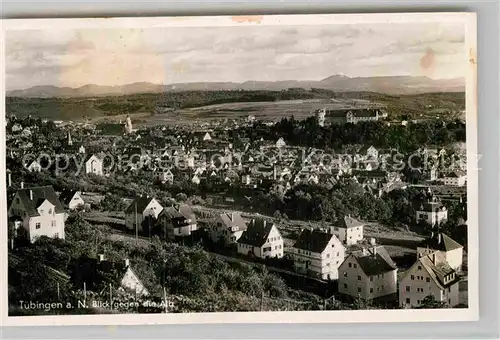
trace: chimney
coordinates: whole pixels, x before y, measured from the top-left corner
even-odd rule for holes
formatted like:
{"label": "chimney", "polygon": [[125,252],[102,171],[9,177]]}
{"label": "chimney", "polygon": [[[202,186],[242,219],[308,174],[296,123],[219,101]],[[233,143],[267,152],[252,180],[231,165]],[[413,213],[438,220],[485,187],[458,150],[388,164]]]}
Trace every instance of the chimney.
{"label": "chimney", "polygon": [[105,254],[99,254],[99,262],[103,262],[105,258],[104,255]]}
{"label": "chimney", "polygon": [[432,230],[431,235],[431,239],[435,238],[434,237],[434,233]]}
{"label": "chimney", "polygon": [[371,239],[370,237],[370,244],[373,246],[377,245],[376,244],[376,239],[372,237]]}
{"label": "chimney", "polygon": [[22,190],[23,188],[24,190],[24,184],[23,180],[20,184]]}
{"label": "chimney", "polygon": [[12,185],[12,176],[10,171],[8,174],[8,187],[11,187]]}
{"label": "chimney", "polygon": [[234,212],[231,212],[231,221],[234,221]]}
{"label": "chimney", "polygon": [[376,258],[377,252],[377,246],[373,246],[372,250],[374,258],[375,256]]}
{"label": "chimney", "polygon": [[29,190],[30,194],[30,200],[33,200],[33,191],[31,190]]}
{"label": "chimney", "polygon": [[437,243],[440,244],[441,244],[441,233],[437,233]]}
{"label": "chimney", "polygon": [[368,254],[368,252],[366,248],[363,248],[362,251],[363,256],[369,255]]}
{"label": "chimney", "polygon": [[125,267],[129,267],[130,265],[129,259],[125,259]]}
{"label": "chimney", "polygon": [[430,258],[433,264],[436,265],[436,253],[432,253],[430,256]]}

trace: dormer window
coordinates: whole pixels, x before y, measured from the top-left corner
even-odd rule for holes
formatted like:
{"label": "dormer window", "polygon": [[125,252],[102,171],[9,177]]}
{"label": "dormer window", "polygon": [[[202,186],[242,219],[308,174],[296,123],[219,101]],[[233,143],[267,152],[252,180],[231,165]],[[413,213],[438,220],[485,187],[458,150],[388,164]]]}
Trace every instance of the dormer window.
{"label": "dormer window", "polygon": [[52,214],[52,209],[49,209],[48,214]]}

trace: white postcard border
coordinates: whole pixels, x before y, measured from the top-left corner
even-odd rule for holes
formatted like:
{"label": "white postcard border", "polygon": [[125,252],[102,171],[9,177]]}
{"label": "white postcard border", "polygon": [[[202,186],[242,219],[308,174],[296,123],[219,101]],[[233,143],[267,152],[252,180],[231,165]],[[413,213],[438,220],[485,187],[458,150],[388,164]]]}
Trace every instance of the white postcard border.
{"label": "white postcard border", "polygon": [[[478,170],[479,172],[477,141],[477,29],[475,13],[443,12],[435,13],[402,13],[299,15],[272,15],[181,17],[153,17],[54,19],[18,19],[2,20],[0,24],[0,67],[1,71],[0,84],[0,108],[4,114],[0,115],[0,126],[5,126],[5,31],[10,30],[29,30],[59,27],[75,29],[94,28],[110,28],[193,27],[277,25],[329,25],[370,23],[439,22],[462,22],[465,26],[465,43],[469,65],[466,77],[466,132],[468,189],[468,297],[468,309],[396,310],[311,311],[297,312],[244,312],[210,313],[160,314],[79,315],[31,316],[8,317],[7,280],[7,228],[1,228],[0,240],[4,246],[0,248],[0,283],[2,297],[0,305],[0,324],[7,326],[101,325],[189,324],[232,323],[348,323],[371,322],[428,322],[451,321],[477,321],[479,317],[478,204]],[[0,190],[0,220],[5,221],[7,217],[6,190]],[[0,158],[0,183],[6,183],[5,156]],[[1,155],[5,155],[5,128],[0,128]]]}

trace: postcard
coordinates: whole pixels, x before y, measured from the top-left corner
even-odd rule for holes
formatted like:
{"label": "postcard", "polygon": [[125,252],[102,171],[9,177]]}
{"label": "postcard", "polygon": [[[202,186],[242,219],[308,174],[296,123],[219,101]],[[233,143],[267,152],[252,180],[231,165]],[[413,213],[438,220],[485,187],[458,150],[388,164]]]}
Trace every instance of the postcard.
{"label": "postcard", "polygon": [[389,14],[353,14],[3,20],[2,25],[2,140],[1,165],[2,271],[0,275],[2,319],[6,325],[284,323],[468,321],[478,319],[478,170],[476,68],[476,17],[474,13],[393,13]]}

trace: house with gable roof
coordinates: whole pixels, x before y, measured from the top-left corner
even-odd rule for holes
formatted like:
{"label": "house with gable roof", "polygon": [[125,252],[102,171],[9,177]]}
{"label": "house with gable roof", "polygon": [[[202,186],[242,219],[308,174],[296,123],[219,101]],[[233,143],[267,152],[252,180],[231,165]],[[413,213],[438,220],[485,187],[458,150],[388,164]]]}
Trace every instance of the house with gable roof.
{"label": "house with gable roof", "polygon": [[298,272],[315,276],[325,280],[333,280],[338,278],[338,268],[344,260],[345,252],[344,246],[336,236],[328,232],[317,229],[312,230],[308,229],[304,229],[291,249],[286,253],[293,259],[295,268]]}
{"label": "house with gable roof", "polygon": [[163,208],[159,202],[153,197],[145,196],[137,196],[132,202],[125,210],[125,224],[127,229],[132,230],[147,228],[152,227],[157,219]]}
{"label": "house with gable roof", "polygon": [[349,215],[347,215],[335,222],[330,228],[331,231],[340,241],[348,246],[355,244],[359,242],[363,239],[364,224],[360,221],[354,218]]}
{"label": "house with gable roof", "polygon": [[83,208],[85,204],[80,191],[72,190],[65,190],[60,194],[59,198],[64,207],[66,207],[70,210],[75,210],[79,208]]}
{"label": "house with gable roof", "polygon": [[467,178],[466,172],[462,170],[458,169],[447,174],[443,177],[443,180],[445,185],[454,186],[463,186],[466,184]]}
{"label": "house with gable roof", "polygon": [[281,234],[274,223],[258,218],[260,219],[252,219],[247,225],[247,229],[242,234],[237,243],[237,249],[238,253],[246,255],[253,256],[264,259],[276,257],[279,258],[283,257],[284,251],[284,243]]}
{"label": "house with gable roof", "polygon": [[104,289],[108,290],[110,288],[115,291],[127,293],[135,297],[145,297],[151,295],[137,274],[133,269],[129,259],[125,259],[122,261],[114,261],[106,260],[103,254],[99,254],[99,259],[83,256],[77,260],[73,268],[71,276],[71,281],[75,287],[83,287],[85,283],[86,289],[96,292],[100,292]]}
{"label": "house with gable roof", "polygon": [[9,207],[8,212],[8,216],[11,221],[17,221],[21,223],[15,224],[17,228],[23,227],[29,241],[33,243],[41,236],[64,239],[65,237],[65,213],[64,208],[52,186],[41,186],[17,190]]}
{"label": "house with gable roof", "polygon": [[189,205],[185,204],[180,204],[164,208],[158,217],[157,227],[164,238],[174,239],[180,237],[184,237],[192,235],[192,233],[198,230],[197,221],[195,214]]}
{"label": "house with gable roof", "polygon": [[397,288],[397,267],[388,253],[383,246],[372,245],[374,246],[351,253],[339,267],[338,289],[340,293],[356,298],[360,298],[364,300],[371,300],[376,299],[390,295],[396,298]]}
{"label": "house with gable roof", "polygon": [[399,303],[400,307],[405,308],[418,307],[427,296],[432,295],[436,301],[444,303],[446,306],[453,307],[459,304],[459,278],[456,272],[447,262],[445,256],[442,252],[435,252],[419,257],[411,268],[406,271],[399,284]]}
{"label": "house with gable roof", "polygon": [[417,210],[416,213],[416,220],[421,222],[421,220],[425,221],[432,226],[438,225],[442,222],[446,221],[448,217],[448,213],[447,208],[443,205],[441,201],[434,196],[426,202],[423,202]]}
{"label": "house with gable roof", "polygon": [[420,243],[417,247],[417,256],[419,257],[434,253],[435,252],[440,252],[444,255],[445,259],[448,263],[454,270],[458,272],[461,270],[463,259],[463,246],[444,233],[439,232],[437,233],[432,233],[431,236]]}
{"label": "house with gable roof", "polygon": [[104,160],[102,155],[100,154],[93,154],[86,160],[85,165],[85,172],[88,174],[93,174],[101,176],[104,174],[103,168]]}
{"label": "house with gable roof", "polygon": [[208,230],[210,237],[213,242],[222,242],[225,246],[236,244],[238,240],[247,228],[246,222],[243,219],[239,213],[232,212],[228,213],[219,214]]}

